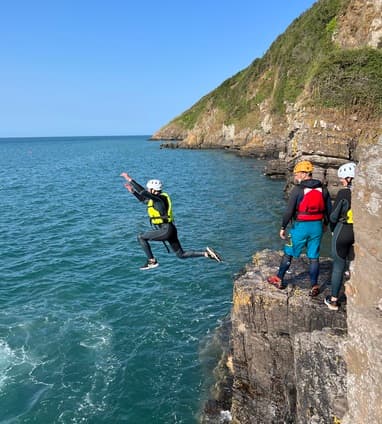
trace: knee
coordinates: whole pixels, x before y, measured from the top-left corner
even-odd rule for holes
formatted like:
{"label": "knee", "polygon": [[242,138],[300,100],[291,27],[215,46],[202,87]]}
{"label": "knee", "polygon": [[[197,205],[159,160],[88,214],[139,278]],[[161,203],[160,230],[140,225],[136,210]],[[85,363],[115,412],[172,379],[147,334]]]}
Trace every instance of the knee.
{"label": "knee", "polygon": [[137,236],[138,243],[139,242],[141,243],[145,240],[142,233],[139,233]]}

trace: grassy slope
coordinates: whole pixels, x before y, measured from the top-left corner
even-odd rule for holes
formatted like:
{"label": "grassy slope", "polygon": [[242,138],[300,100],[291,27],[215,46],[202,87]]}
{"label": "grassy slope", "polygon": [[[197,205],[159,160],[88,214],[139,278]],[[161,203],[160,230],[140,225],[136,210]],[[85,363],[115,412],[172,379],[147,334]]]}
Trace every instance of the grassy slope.
{"label": "grassy slope", "polygon": [[309,99],[310,106],[331,107],[348,110],[367,109],[368,114],[382,114],[382,53],[380,49],[340,50],[331,40],[337,28],[337,18],[345,8],[349,0],[319,0],[313,7],[294,21],[285,32],[271,46],[263,58],[255,60],[250,66],[223,82],[220,86],[197,102],[194,106],[171,122],[185,129],[192,129],[207,110],[218,109],[226,125],[234,123],[238,128],[248,127],[255,128],[259,123],[259,104],[266,100],[270,103],[272,112],[279,115],[284,115],[286,102],[294,102],[307,87],[312,94]]}

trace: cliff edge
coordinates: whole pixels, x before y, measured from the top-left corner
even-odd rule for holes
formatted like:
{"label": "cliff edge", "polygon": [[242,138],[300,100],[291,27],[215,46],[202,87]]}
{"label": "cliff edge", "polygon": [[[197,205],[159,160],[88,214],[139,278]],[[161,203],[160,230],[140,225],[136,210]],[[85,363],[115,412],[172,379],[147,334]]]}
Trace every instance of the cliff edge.
{"label": "cliff edge", "polygon": [[331,262],[327,258],[321,261],[320,283],[323,291],[318,298],[309,298],[308,260],[303,257],[292,262],[291,271],[287,278],[289,284],[287,290],[281,291],[268,284],[265,278],[277,271],[282,252],[261,251],[254,256],[253,264],[248,265],[245,273],[236,280],[234,286],[233,306],[231,315],[232,327],[232,365],[233,379],[231,412],[233,423],[328,423],[343,417],[347,409],[346,396],[346,365],[339,347],[347,333],[345,304],[338,313],[330,312],[323,303],[323,298],[328,292],[327,284],[330,276]]}

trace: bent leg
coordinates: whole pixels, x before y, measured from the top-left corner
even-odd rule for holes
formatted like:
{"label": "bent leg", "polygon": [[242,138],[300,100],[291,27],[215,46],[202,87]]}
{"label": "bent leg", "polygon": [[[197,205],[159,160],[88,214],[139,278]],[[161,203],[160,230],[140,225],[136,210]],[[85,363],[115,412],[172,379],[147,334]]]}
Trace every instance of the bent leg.
{"label": "bent leg", "polygon": [[153,259],[154,257],[152,252],[151,247],[148,241],[163,241],[167,240],[168,232],[168,227],[164,226],[157,229],[145,232],[138,235],[138,240],[148,259]]}
{"label": "bent leg", "polygon": [[199,257],[205,257],[207,252],[203,251],[193,251],[195,250],[184,251],[181,245],[177,235],[177,230],[175,226],[173,226],[173,230],[168,241],[172,249],[175,253],[177,257],[181,259],[185,259]]}

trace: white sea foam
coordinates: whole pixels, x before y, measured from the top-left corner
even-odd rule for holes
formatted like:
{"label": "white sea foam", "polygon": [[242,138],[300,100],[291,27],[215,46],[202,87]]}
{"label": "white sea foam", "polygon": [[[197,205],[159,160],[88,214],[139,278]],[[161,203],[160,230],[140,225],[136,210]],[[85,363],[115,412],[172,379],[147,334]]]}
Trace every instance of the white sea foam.
{"label": "white sea foam", "polygon": [[3,387],[5,386],[8,376],[7,374],[10,367],[14,361],[15,356],[14,353],[7,343],[2,340],[0,340],[0,391],[1,393]]}
{"label": "white sea foam", "polygon": [[232,416],[230,411],[228,410],[224,410],[220,412],[219,422],[222,424],[230,423],[232,420]]}

